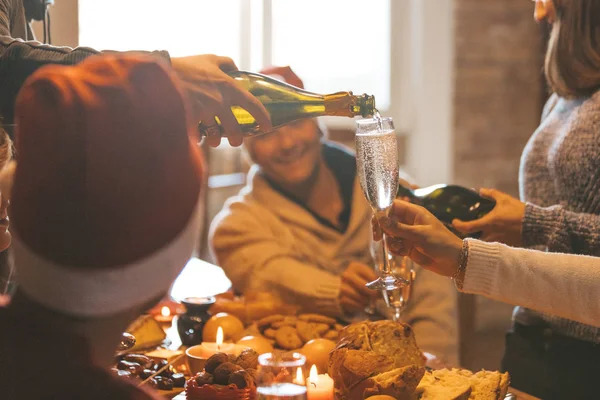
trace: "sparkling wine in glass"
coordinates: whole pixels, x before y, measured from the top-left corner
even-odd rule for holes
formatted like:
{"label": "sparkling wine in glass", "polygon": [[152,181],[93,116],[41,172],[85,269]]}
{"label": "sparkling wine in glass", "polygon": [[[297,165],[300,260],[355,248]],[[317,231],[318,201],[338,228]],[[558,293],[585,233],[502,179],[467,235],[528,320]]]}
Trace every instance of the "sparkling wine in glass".
{"label": "sparkling wine in glass", "polygon": [[[381,118],[377,116],[374,118],[357,121],[356,142],[357,172],[363,192],[376,216],[386,216],[395,198],[398,188],[399,168],[397,141],[392,118]],[[383,268],[378,279],[367,284],[367,287],[373,290],[389,290],[400,287],[408,282],[403,279],[396,278],[392,273],[390,268],[385,235],[383,235]]]}

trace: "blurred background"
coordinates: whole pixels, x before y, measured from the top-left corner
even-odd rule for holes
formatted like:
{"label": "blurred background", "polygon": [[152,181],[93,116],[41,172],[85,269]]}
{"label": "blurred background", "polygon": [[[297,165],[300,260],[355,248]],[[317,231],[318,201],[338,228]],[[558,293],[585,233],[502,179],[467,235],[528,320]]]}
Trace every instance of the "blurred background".
{"label": "blurred background", "polygon": [[[378,109],[395,120],[403,168],[422,186],[439,183],[455,183],[475,188],[493,187],[518,196],[517,175],[520,155],[525,143],[537,125],[547,93],[542,74],[546,30],[533,22],[533,3],[522,0],[234,0],[60,0],[50,9],[53,44],[117,50],[167,50],[174,56],[210,53],[231,57],[240,69],[256,71],[267,65],[290,65],[304,81],[307,90],[322,93],[351,90],[375,95]],[[461,342],[461,362],[464,367],[497,369],[504,344],[504,333],[510,323],[511,307],[480,298],[460,295]],[[223,145],[216,149],[205,149],[210,169],[207,222],[219,211],[225,199],[236,193],[244,183],[247,167],[239,149]],[[325,119],[332,139],[353,146],[354,122],[350,119]],[[200,257],[210,261],[204,235]]]}

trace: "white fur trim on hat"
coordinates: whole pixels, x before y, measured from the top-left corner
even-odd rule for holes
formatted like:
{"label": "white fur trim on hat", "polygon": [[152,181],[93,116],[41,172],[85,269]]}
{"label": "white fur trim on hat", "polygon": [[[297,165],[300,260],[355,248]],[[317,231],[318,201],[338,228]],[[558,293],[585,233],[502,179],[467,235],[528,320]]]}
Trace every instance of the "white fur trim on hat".
{"label": "white fur trim on hat", "polygon": [[199,199],[187,225],[172,241],[148,256],[132,264],[102,269],[78,269],[57,264],[41,257],[35,253],[13,233],[12,245],[20,290],[37,302],[51,309],[79,317],[97,317],[113,315],[145,304],[165,293],[191,257],[198,243],[203,215],[203,196],[199,193]]}

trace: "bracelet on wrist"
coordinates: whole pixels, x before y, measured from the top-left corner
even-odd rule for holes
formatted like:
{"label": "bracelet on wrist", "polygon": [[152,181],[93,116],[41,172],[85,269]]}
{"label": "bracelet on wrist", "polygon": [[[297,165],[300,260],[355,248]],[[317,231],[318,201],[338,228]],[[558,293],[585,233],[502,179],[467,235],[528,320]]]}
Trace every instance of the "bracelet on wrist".
{"label": "bracelet on wrist", "polygon": [[468,249],[469,245],[467,239],[463,239],[462,248],[460,253],[458,266],[457,269],[451,278],[454,282],[457,289],[462,291],[464,280],[464,278],[468,261]]}

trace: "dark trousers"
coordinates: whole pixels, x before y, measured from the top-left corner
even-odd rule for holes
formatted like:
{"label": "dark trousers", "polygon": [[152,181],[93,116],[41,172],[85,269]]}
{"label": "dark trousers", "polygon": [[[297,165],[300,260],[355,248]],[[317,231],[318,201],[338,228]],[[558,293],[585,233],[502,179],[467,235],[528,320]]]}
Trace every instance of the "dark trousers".
{"label": "dark trousers", "polygon": [[600,399],[600,345],[554,334],[552,330],[543,326],[526,326],[515,323],[512,329],[507,333],[505,353],[502,362],[502,369],[510,373],[512,387],[545,400],[563,399],[567,400],[590,399]]}

